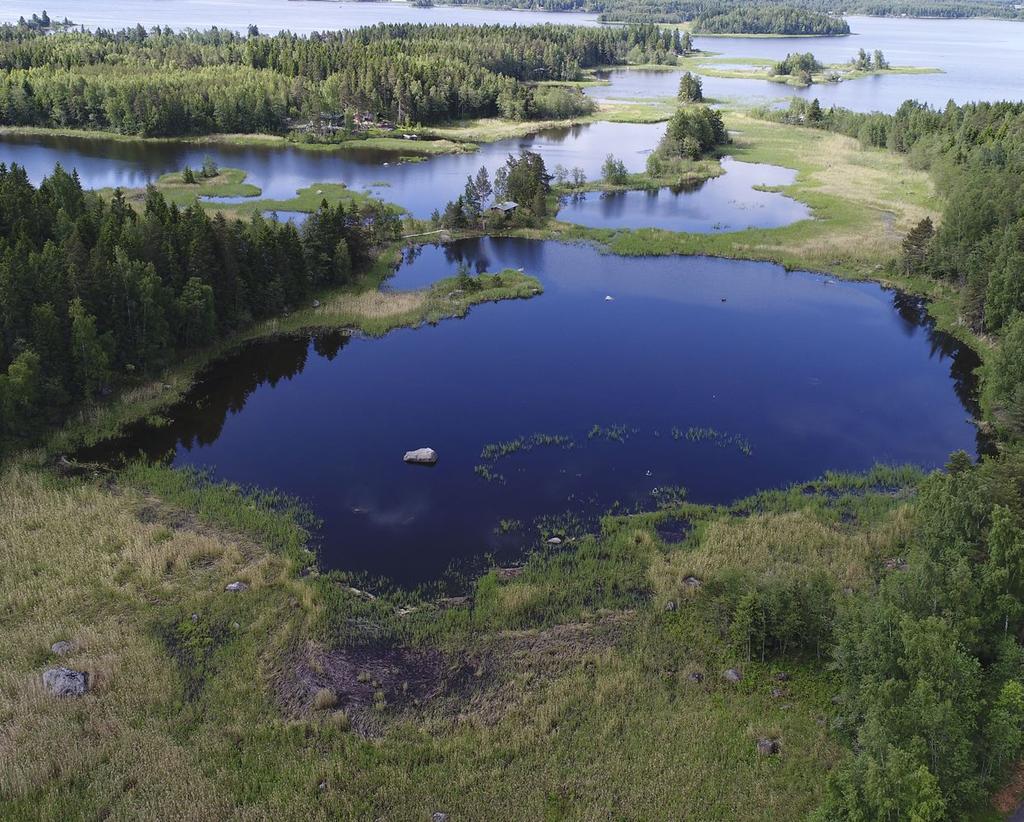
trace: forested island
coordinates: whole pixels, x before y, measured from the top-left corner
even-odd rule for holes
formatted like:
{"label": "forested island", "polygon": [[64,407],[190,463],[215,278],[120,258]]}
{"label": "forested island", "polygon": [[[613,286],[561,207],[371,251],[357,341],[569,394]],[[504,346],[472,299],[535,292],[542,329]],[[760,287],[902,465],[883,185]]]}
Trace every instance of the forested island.
{"label": "forested island", "polygon": [[[782,106],[711,98],[703,78],[755,77],[804,86],[838,73],[900,83],[885,54],[870,43],[828,66],[809,49],[755,62],[699,55],[687,31],[647,23],[613,27],[384,25],[308,36],[192,30],[50,31],[45,14],[0,31],[1,142],[31,166],[38,149],[77,159],[36,173],[17,159],[0,163],[0,652],[0,817],[17,820],[86,818],[625,819],[997,820],[1024,799],[1024,322],[1024,102],[903,103],[890,114],[825,105],[809,91]],[[790,223],[765,225],[755,204],[735,227],[592,227],[566,219],[568,204],[588,198],[614,217],[630,203],[701,208],[735,219],[741,166],[779,175],[750,179],[759,194],[801,209]],[[843,35],[826,1],[789,8],[662,6],[712,29]],[[600,101],[646,117],[587,123],[609,66],[632,93]],[[410,157],[372,147],[378,134],[409,144],[449,141]],[[513,505],[550,490],[558,508],[524,512]],[[472,128],[510,136],[493,144],[453,143]],[[715,495],[733,476],[754,476],[752,492]],[[482,529],[464,515],[483,501],[499,501]],[[408,584],[397,576],[435,553],[441,559]],[[870,465],[905,440],[908,463]],[[289,166],[314,157],[299,189]],[[464,536],[476,554],[444,553]],[[633,96],[660,77],[659,96]],[[236,451],[203,451],[235,437]],[[369,148],[353,161],[346,142]]]}
{"label": "forested island", "polygon": [[904,16],[927,18],[961,18],[988,17],[1004,19],[1021,19],[1024,14],[1017,4],[995,0],[816,0],[786,0],[780,3],[742,3],[737,0],[717,0],[709,4],[692,0],[546,0],[542,3],[535,0],[448,0],[453,5],[537,9],[566,12],[581,11],[597,13],[608,22],[642,22],[683,23],[700,20],[713,27],[706,31],[733,34],[813,35],[846,34],[841,15]]}

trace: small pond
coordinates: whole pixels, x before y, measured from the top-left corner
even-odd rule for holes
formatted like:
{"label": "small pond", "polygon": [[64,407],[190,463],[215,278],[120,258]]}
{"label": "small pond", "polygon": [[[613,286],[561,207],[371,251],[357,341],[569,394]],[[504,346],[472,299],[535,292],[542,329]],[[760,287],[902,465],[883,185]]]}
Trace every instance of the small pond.
{"label": "small pond", "polygon": [[[211,467],[219,478],[275,488],[304,498],[322,518],[322,564],[417,584],[488,551],[507,561],[538,544],[541,533],[575,533],[604,511],[651,508],[687,489],[689,500],[722,503],[756,491],[814,478],[827,470],[865,470],[877,461],[937,467],[957,448],[977,453],[976,430],[971,421],[975,355],[927,325],[920,302],[870,284],[841,283],[769,264],[697,257],[624,258],[602,254],[590,246],[506,239],[486,239],[419,249],[404,261],[389,287],[416,288],[453,273],[461,262],[478,271],[520,267],[542,279],[546,292],[535,299],[478,306],[466,318],[371,339],[331,332],[260,341],[211,366],[162,428],[139,423],[122,437],[80,455],[86,459],[171,455],[174,464]],[[403,464],[403,452],[423,446],[435,447],[441,459],[432,469]]]}
{"label": "small pond", "polygon": [[806,205],[779,193],[759,190],[754,186],[783,186],[792,184],[796,177],[796,171],[772,165],[747,163],[727,157],[722,160],[723,174],[688,189],[680,190],[663,189],[650,191],[594,192],[568,197],[558,212],[558,220],[596,228],[657,228],[679,232],[731,232],[751,228],[776,228],[812,217]]}

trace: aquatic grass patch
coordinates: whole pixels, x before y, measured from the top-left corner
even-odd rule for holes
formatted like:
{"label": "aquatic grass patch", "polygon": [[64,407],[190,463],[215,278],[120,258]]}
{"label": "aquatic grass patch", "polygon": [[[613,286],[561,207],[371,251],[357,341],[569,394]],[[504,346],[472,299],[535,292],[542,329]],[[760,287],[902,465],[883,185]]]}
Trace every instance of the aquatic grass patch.
{"label": "aquatic grass patch", "polygon": [[678,440],[684,438],[690,442],[711,442],[722,448],[734,447],[745,456],[751,456],[753,452],[750,442],[744,436],[721,431],[711,427],[689,427],[685,432],[674,426],[671,431],[673,439]]}
{"label": "aquatic grass patch", "polygon": [[639,429],[623,424],[615,424],[604,426],[598,424],[594,424],[587,433],[587,440],[603,439],[612,442],[625,443],[628,438],[639,433]]}
{"label": "aquatic grass patch", "polygon": [[515,453],[528,452],[540,447],[557,447],[568,450],[575,447],[575,440],[567,435],[535,433],[524,437],[518,437],[513,440],[501,442],[484,444],[479,458],[493,462]]}

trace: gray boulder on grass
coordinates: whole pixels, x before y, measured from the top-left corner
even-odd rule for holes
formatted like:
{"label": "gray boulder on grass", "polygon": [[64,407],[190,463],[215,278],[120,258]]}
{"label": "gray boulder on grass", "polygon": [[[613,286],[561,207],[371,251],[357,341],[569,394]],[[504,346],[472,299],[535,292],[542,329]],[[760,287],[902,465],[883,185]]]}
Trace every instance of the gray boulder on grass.
{"label": "gray boulder on grass", "polygon": [[82,696],[88,691],[88,673],[69,669],[63,666],[59,666],[45,670],[42,676],[44,686],[51,695],[59,697]]}

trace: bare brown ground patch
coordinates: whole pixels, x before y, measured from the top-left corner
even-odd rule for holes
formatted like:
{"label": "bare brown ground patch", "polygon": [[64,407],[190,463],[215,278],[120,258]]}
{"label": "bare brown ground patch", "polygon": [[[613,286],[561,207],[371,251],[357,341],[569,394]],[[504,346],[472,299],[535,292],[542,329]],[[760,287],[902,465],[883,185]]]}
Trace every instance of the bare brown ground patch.
{"label": "bare brown ground patch", "polygon": [[1024,761],[1017,763],[1012,775],[1006,785],[992,797],[992,803],[996,810],[1003,814],[1009,814],[1024,802]]}
{"label": "bare brown ground patch", "polygon": [[532,688],[585,661],[589,656],[605,653],[619,642],[633,618],[632,611],[604,614],[595,621],[564,624],[542,630],[508,631],[486,637],[473,650],[453,655],[434,649],[378,647],[327,649],[311,641],[287,655],[272,683],[282,712],[291,717],[302,718],[344,712],[352,728],[367,737],[381,736],[390,724],[402,721],[463,722],[471,720],[490,725],[499,721],[522,702],[526,681]]}

